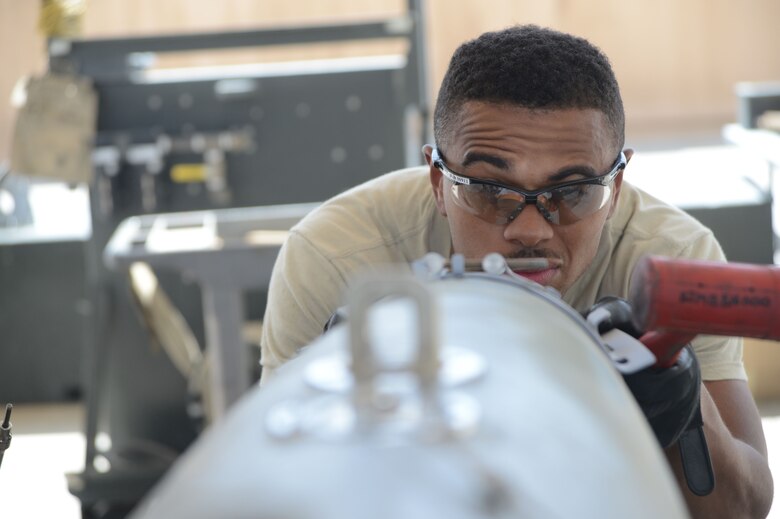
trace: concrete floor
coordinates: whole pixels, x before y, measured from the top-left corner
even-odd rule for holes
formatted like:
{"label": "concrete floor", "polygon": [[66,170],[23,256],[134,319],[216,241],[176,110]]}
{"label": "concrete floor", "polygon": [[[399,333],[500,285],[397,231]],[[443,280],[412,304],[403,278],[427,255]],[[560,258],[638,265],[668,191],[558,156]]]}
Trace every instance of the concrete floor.
{"label": "concrete floor", "polygon": [[79,519],[81,514],[79,501],[68,492],[65,477],[67,472],[79,472],[84,468],[85,445],[83,430],[85,420],[83,407],[78,404],[21,404],[14,407],[12,414],[12,439],[10,448],[6,451],[0,471],[0,517],[24,519],[54,518],[65,519]]}

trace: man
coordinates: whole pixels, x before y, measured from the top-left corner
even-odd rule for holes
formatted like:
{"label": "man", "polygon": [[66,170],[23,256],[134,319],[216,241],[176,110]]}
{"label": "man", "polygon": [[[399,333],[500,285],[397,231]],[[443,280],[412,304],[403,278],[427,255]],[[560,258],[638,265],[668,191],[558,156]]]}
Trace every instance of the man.
{"label": "man", "polygon": [[[604,296],[627,297],[631,270],[641,256],[650,253],[673,257],[724,260],[723,254],[712,233],[691,218],[623,182],[623,171],[633,152],[624,148],[624,114],[618,86],[606,56],[584,39],[533,26],[522,26],[484,35],[461,46],[454,54],[440,90],[434,116],[435,145],[423,148],[427,167],[408,169],[383,176],[333,198],[295,227],[280,254],[272,279],[262,341],[263,382],[281,364],[320,334],[324,323],[340,304],[343,290],[354,272],[391,263],[409,263],[432,251],[448,256],[455,251],[473,259],[495,251],[507,257],[546,257],[551,265],[545,271],[520,273],[541,284],[554,287],[573,308],[584,311]],[[701,408],[716,481],[715,491],[704,498],[694,495],[681,483],[689,507],[695,517],[763,517],[768,513],[773,491],[760,419],[745,380],[739,339],[700,337],[692,343],[701,367]],[[678,448],[665,451],[679,481],[684,482]]]}

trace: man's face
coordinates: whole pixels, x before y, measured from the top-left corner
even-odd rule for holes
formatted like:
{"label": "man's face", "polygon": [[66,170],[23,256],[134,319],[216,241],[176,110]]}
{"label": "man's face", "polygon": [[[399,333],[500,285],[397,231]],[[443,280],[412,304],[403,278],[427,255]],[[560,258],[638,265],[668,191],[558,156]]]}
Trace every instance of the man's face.
{"label": "man's face", "polygon": [[[468,102],[463,107],[457,124],[440,151],[448,168],[464,176],[496,182],[528,191],[545,188],[566,182],[606,174],[618,158],[606,116],[598,110],[578,109],[536,111],[510,105]],[[509,258],[524,257],[545,257],[551,260],[552,268],[536,273],[520,273],[544,285],[551,286],[564,293],[586,269],[595,256],[603,227],[616,205],[622,179],[622,171],[615,179],[612,189],[612,198],[602,209],[573,223],[558,225],[547,220],[534,205],[527,205],[511,222],[502,225],[482,220],[455,203],[451,182],[433,165],[430,148],[426,146],[425,153],[430,169],[430,176],[439,211],[448,218],[455,253],[461,253],[471,259],[479,259],[490,252],[497,252]],[[630,159],[631,150],[626,150],[626,156]]]}

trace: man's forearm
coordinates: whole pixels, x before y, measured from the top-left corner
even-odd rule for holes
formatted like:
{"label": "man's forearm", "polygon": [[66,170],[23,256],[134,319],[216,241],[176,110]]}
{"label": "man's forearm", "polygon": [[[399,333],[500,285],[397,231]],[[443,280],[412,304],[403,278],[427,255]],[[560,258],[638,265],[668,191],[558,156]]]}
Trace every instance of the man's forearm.
{"label": "man's forearm", "polygon": [[705,425],[704,430],[707,439],[715,477],[715,489],[710,495],[703,497],[696,496],[688,490],[683,473],[678,447],[675,445],[667,449],[667,456],[683,492],[692,517],[721,518],[764,518],[768,513],[773,499],[773,484],[763,444],[756,446],[750,444],[751,438],[742,439],[734,436],[724,422],[707,389],[703,385],[701,395],[702,412]]}

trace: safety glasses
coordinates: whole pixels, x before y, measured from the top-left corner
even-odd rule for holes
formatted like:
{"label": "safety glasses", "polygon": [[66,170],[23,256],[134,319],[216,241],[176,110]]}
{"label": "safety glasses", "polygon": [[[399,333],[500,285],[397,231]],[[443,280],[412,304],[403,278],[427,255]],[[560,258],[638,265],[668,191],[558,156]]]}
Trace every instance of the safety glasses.
{"label": "safety glasses", "polygon": [[456,204],[468,212],[489,223],[504,225],[514,220],[527,205],[535,205],[540,213],[550,222],[557,225],[567,225],[575,223],[597,212],[605,206],[611,198],[614,180],[620,171],[626,167],[626,156],[621,152],[609,172],[600,176],[567,182],[535,191],[526,191],[491,181],[472,178],[455,173],[446,166],[437,148],[432,151],[433,164],[452,184],[452,192]]}

